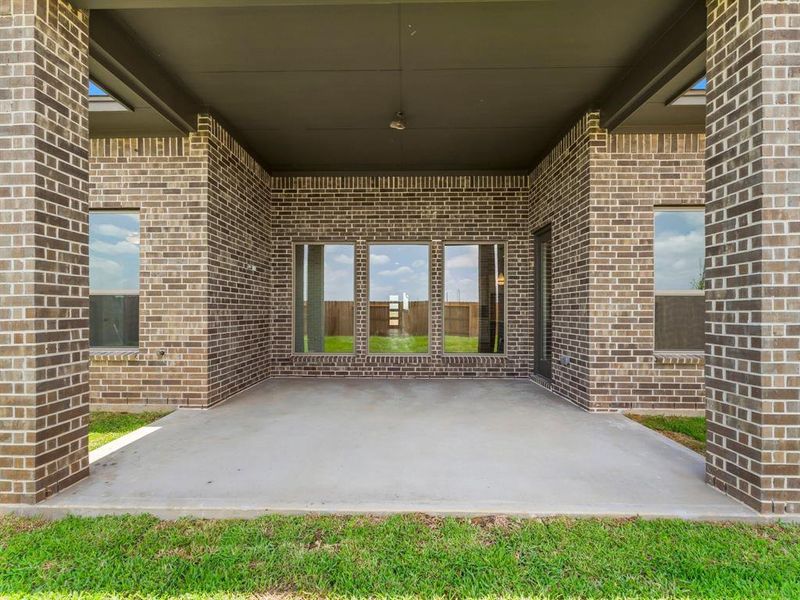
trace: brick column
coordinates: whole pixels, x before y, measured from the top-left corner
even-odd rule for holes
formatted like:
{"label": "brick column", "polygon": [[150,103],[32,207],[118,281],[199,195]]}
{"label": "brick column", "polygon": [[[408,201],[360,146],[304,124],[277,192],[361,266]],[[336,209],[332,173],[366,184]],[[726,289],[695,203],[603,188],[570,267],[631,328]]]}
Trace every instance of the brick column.
{"label": "brick column", "polygon": [[707,481],[763,513],[800,513],[800,110],[800,0],[709,0],[707,151],[707,382],[709,434]]}
{"label": "brick column", "polygon": [[87,191],[88,167],[88,15],[62,0],[0,1],[0,213],[0,503],[34,503],[88,474],[87,432],[88,408],[88,245]]}

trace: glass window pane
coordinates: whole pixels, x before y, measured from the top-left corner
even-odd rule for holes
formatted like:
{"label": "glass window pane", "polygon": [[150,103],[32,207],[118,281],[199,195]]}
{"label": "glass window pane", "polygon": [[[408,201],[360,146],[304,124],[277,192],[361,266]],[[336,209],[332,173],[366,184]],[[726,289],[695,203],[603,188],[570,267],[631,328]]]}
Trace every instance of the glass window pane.
{"label": "glass window pane", "polygon": [[90,347],[138,347],[139,341],[139,297],[135,295],[128,296],[120,295],[90,295]]}
{"label": "glass window pane", "polygon": [[352,353],[354,349],[354,249],[353,245],[333,244],[307,244],[295,246],[294,319],[294,350],[300,353]]}
{"label": "glass window pane", "polygon": [[390,245],[370,245],[369,269],[369,351],[373,353],[427,353],[429,346],[429,246],[421,244],[406,244]]}
{"label": "glass window pane", "polygon": [[655,291],[674,291],[703,290],[705,241],[704,236],[704,212],[700,210],[655,210],[655,233],[654,248],[655,270]]}
{"label": "glass window pane", "polygon": [[500,354],[504,353],[505,323],[505,289],[506,281],[504,244],[473,244],[469,245],[445,245],[444,351],[448,353],[467,353]]}
{"label": "glass window pane", "polygon": [[89,219],[89,235],[90,239],[89,250],[89,276],[91,293],[102,292],[124,292],[129,295],[138,293],[140,264],[139,251],[140,238],[139,217],[138,213],[100,212],[90,212]]}
{"label": "glass window pane", "polygon": [[655,299],[655,351],[704,351],[705,321],[705,296],[658,295]]}
{"label": "glass window pane", "polygon": [[89,214],[89,272],[90,294],[90,346],[95,347],[139,347],[139,309],[140,233],[138,213],[94,211]]}

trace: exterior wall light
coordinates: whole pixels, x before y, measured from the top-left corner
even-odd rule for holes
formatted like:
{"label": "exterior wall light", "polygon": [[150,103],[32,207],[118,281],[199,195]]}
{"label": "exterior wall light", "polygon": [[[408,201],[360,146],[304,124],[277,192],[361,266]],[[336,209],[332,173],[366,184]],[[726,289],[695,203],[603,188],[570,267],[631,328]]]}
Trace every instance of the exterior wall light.
{"label": "exterior wall light", "polygon": [[506,278],[504,274],[501,272],[497,277],[496,281],[498,286],[504,286],[506,282]]}

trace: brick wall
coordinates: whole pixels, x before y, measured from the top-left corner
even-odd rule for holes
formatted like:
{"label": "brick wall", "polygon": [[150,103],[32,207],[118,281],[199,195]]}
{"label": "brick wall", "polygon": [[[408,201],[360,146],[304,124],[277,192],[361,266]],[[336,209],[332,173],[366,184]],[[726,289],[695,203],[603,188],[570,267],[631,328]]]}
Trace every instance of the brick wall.
{"label": "brick wall", "polygon": [[199,133],[186,138],[92,139],[89,177],[91,209],[132,209],[140,211],[140,335],[139,352],[133,356],[116,354],[92,357],[90,371],[92,403],[117,404],[166,404],[204,406],[208,401],[208,283],[207,136]]}
{"label": "brick wall", "polygon": [[268,376],[268,329],[269,177],[213,119],[201,116],[197,132],[185,138],[104,139],[92,140],[89,180],[91,209],[138,209],[140,216],[140,343],[138,353],[106,353],[92,356],[90,373],[93,404],[160,404],[190,406],[208,406]]}
{"label": "brick wall", "polygon": [[709,14],[707,131],[708,135],[707,274],[707,368],[709,436],[707,470],[708,481],[762,512],[800,513],[800,201],[797,196],[800,177],[800,0],[752,0],[748,2],[713,0],[708,3]]}
{"label": "brick wall", "polygon": [[[549,224],[552,231],[553,278],[552,285],[552,337],[553,359],[551,389],[582,406],[590,408],[589,387],[589,272],[588,267],[589,249],[590,151],[598,132],[597,116],[588,115],[579,122],[556,146],[532,172],[529,208],[529,236]],[[570,357],[570,364],[564,366],[558,361],[565,356]]]}
{"label": "brick wall", "polygon": [[704,136],[697,134],[608,134],[602,131],[592,149],[591,172],[591,204],[590,285],[591,377],[590,394],[593,409],[702,409],[705,405],[702,359],[677,358],[661,360],[654,353],[654,206],[703,206],[705,199],[704,162]]}
{"label": "brick wall", "polygon": [[88,418],[88,291],[87,216],[88,116],[86,92],[88,84],[88,15],[59,0],[0,1],[0,215],[0,503],[35,503],[88,474],[87,432]]}
{"label": "brick wall", "polygon": [[[520,216],[526,210],[529,184],[525,176],[497,177],[484,176],[466,177],[431,176],[421,177],[277,177],[273,179],[273,296],[274,326],[272,338],[274,376],[338,375],[402,377],[528,377],[530,370],[531,348],[531,242],[527,223]],[[443,243],[489,241],[507,243],[507,352],[505,356],[444,356],[442,323],[443,273]],[[313,241],[355,242],[356,318],[356,353],[349,356],[292,355],[292,243]],[[418,356],[372,356],[367,353],[367,298],[368,246],[370,242],[413,242],[430,243],[431,295],[430,354]]]}
{"label": "brick wall", "polygon": [[[552,390],[591,410],[658,409],[698,409],[704,406],[702,361],[687,357],[658,359],[654,352],[654,321],[653,210],[655,206],[704,205],[703,159],[704,143],[702,135],[673,134],[649,135],[613,135],[601,129],[596,113],[585,116],[533,171],[529,220],[531,233],[549,224],[552,229],[553,261],[553,359]],[[569,357],[569,365],[560,363],[564,356]]]}
{"label": "brick wall", "polygon": [[219,124],[208,118],[200,118],[200,133],[208,138],[208,181],[209,337],[208,344],[209,394],[208,403],[213,404],[269,376],[271,343],[270,334],[270,255],[271,205],[269,175]]}
{"label": "brick wall", "polygon": [[[141,349],[135,357],[96,357],[92,364],[92,399],[99,403],[160,403],[202,406],[212,404],[269,376],[331,375],[445,377],[530,376],[533,364],[533,280],[532,233],[542,226],[552,224],[555,263],[553,289],[553,390],[594,411],[646,408],[682,409],[702,407],[702,366],[694,358],[657,361],[653,351],[653,206],[703,203],[702,137],[685,135],[610,135],[599,128],[597,115],[586,115],[530,176],[280,177],[273,179],[213,120],[201,117],[197,134],[182,139],[94,141],[90,176],[93,208],[139,208],[142,234]],[[507,242],[507,352],[505,356],[445,356],[442,327],[443,247],[448,242]],[[295,355],[292,351],[292,243],[313,241],[355,243],[356,353],[346,356]],[[367,305],[368,243],[415,242],[431,244],[431,313],[429,354],[417,356],[376,356],[367,354]],[[558,362],[561,356],[571,357],[568,366]]]}

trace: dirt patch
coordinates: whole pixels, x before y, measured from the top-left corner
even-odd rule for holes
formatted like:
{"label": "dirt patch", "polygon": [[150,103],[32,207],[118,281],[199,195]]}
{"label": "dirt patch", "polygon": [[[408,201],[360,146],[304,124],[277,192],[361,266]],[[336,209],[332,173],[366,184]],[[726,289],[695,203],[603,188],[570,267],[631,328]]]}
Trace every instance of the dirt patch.
{"label": "dirt patch", "polygon": [[475,517],[470,520],[471,524],[481,529],[491,530],[496,529],[504,530],[504,531],[518,528],[521,522],[519,519],[506,516],[507,515],[491,515],[487,516]]}
{"label": "dirt patch", "polygon": [[50,523],[46,519],[25,517],[11,514],[0,517],[0,546],[5,546],[8,541],[13,537],[20,534],[29,533],[45,527]]}

